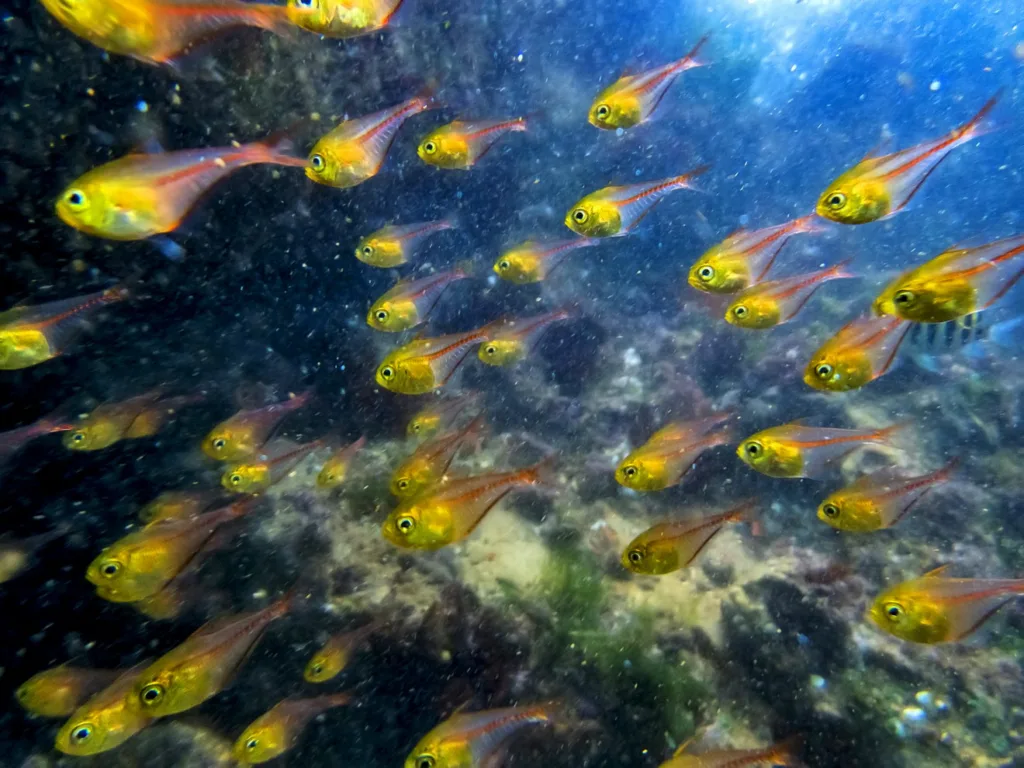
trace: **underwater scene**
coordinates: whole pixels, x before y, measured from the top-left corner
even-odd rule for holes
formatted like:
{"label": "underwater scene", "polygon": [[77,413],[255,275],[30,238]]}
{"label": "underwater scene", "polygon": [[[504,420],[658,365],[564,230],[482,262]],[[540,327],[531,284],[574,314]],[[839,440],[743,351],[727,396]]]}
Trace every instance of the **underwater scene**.
{"label": "underwater scene", "polygon": [[943,768],[1024,766],[1024,220],[1024,6],[1017,0],[474,0],[0,0],[0,767],[199,768],[261,764],[310,768],[741,768]]}

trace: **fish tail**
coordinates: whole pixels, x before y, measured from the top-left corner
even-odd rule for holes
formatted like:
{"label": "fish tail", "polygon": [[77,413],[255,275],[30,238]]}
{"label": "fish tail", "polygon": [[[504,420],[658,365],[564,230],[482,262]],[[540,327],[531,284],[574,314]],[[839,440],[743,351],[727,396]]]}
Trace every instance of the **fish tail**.
{"label": "fish tail", "polygon": [[302,595],[305,590],[297,584],[290,588],[288,592],[271,605],[267,610],[271,620],[280,618],[288,614],[297,606]]}
{"label": "fish tail", "polygon": [[955,129],[952,133],[952,140],[959,142],[965,142],[977,137],[989,131],[984,124],[985,120],[997,104],[1002,96],[1003,91],[1001,89],[990,98],[970,121]]}
{"label": "fish tail", "polygon": [[825,272],[823,276],[826,279],[839,279],[856,278],[860,276],[850,272],[846,269],[852,262],[853,258],[847,258],[834,265]]}
{"label": "fish tail", "polygon": [[297,122],[286,128],[274,133],[260,141],[245,145],[243,149],[253,162],[260,162],[293,167],[305,167],[307,160],[292,154],[295,148],[294,137],[301,123]]}
{"label": "fish tail", "polygon": [[276,5],[260,3],[253,3],[246,8],[254,26],[289,39],[297,39],[297,30],[288,17],[286,5]]}
{"label": "fish tail", "polygon": [[911,422],[907,421],[903,421],[878,430],[870,436],[873,441],[891,446],[893,444],[892,440],[893,436],[901,433],[909,427]]}
{"label": "fish tail", "polygon": [[521,471],[521,477],[524,484],[546,488],[554,487],[557,483],[554,471],[558,458],[556,454],[550,454],[542,459],[534,465]]}
{"label": "fish tail", "polygon": [[712,34],[710,32],[704,34],[682,60],[681,63],[690,68],[694,68],[707,65],[707,61],[697,58],[702,47],[706,44]]}
{"label": "fish tail", "polygon": [[353,696],[347,692],[341,692],[343,693],[331,694],[320,697],[316,700],[320,708],[325,710],[343,706],[350,704],[353,700]]}
{"label": "fish tail", "polygon": [[291,397],[279,405],[283,408],[290,411],[298,410],[311,402],[315,397],[315,391],[311,388]]}
{"label": "fish tail", "polygon": [[679,176],[673,179],[673,183],[678,184],[692,191],[703,191],[698,187],[694,186],[691,182],[694,178],[701,176],[711,169],[711,164],[704,164],[685,174]]}
{"label": "fish tail", "polygon": [[751,534],[756,537],[763,536],[763,526],[760,513],[760,498],[752,497],[740,503],[727,514],[726,520],[739,523],[746,523],[750,526]]}
{"label": "fish tail", "polygon": [[961,463],[960,457],[954,457],[943,467],[932,474],[929,478],[930,484],[942,483],[948,481],[957,470]]}
{"label": "fish tail", "polygon": [[225,521],[230,521],[239,519],[250,513],[259,501],[259,497],[251,497],[246,499],[234,502],[225,509]]}
{"label": "fish tail", "polygon": [[767,752],[765,756],[766,761],[770,761],[776,765],[796,767],[802,765],[797,753],[802,749],[804,740],[802,736],[797,735],[786,739],[772,746]]}
{"label": "fish tail", "polygon": [[822,225],[822,219],[813,213],[796,219],[791,222],[792,228],[792,232],[795,234],[799,233],[814,234],[825,232],[828,228]]}

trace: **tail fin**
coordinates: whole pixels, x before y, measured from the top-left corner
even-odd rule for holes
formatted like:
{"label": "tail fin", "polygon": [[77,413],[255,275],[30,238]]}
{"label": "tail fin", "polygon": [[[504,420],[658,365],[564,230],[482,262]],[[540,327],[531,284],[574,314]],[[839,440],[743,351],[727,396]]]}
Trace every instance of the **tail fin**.
{"label": "tail fin", "polygon": [[741,502],[731,509],[727,514],[730,521],[749,524],[752,536],[759,537],[763,534],[763,528],[760,515],[760,498],[752,497]]}
{"label": "tail fin", "polygon": [[989,130],[984,126],[984,122],[1001,98],[1003,92],[1001,88],[999,91],[988,100],[971,120],[953,131],[953,137],[956,141],[965,142],[984,134]]}
{"label": "tail fin", "polygon": [[710,37],[710,32],[703,35],[686,56],[681,60],[690,68],[694,68],[708,65],[706,61],[697,58],[702,47],[706,44]]}
{"label": "tail fin", "polygon": [[953,475],[959,467],[961,463],[960,457],[954,457],[943,467],[930,475],[929,480],[933,483],[943,483],[948,481]]}
{"label": "tail fin", "polygon": [[691,183],[693,179],[703,175],[710,170],[712,164],[704,164],[685,174],[678,176],[674,181],[681,184],[687,189],[697,192],[704,192],[701,188],[696,186]]}
{"label": "tail fin", "polygon": [[534,465],[521,471],[524,483],[533,486],[544,488],[552,488],[557,484],[557,480],[554,474],[554,469],[557,464],[558,458],[556,454],[550,454],[542,459]]}
{"label": "tail fin", "polygon": [[767,761],[771,761],[775,765],[789,766],[794,768],[802,765],[797,753],[803,748],[803,738],[798,735],[786,739],[772,746],[768,751],[765,757]]}
{"label": "tail fin", "polygon": [[305,590],[301,588],[299,584],[294,584],[289,591],[266,609],[273,619],[281,618],[294,610],[298,605],[301,598],[304,594]]}
{"label": "tail fin", "polygon": [[821,233],[827,231],[827,227],[822,226],[822,219],[814,213],[794,219],[791,223],[793,234],[801,233],[812,234]]}
{"label": "tail fin", "polygon": [[274,133],[260,141],[245,145],[244,149],[250,151],[259,161],[279,165],[293,167],[305,167],[307,163],[306,159],[292,154],[295,149],[294,137],[301,125],[299,120],[290,126]]}
{"label": "tail fin", "polygon": [[320,697],[317,700],[322,706],[324,710],[344,706],[349,704],[353,701],[353,697],[350,693],[342,692],[343,693],[331,694]]}
{"label": "tail fin", "polygon": [[253,3],[244,9],[249,13],[248,18],[252,26],[263,29],[288,39],[297,39],[297,33],[296,28],[289,18],[286,5],[274,5],[267,3]]}
{"label": "tail fin", "polygon": [[836,279],[858,278],[860,276],[845,270],[852,262],[853,258],[847,258],[837,263],[825,271],[823,278],[827,280]]}
{"label": "tail fin", "polygon": [[872,436],[872,440],[889,446],[893,445],[892,437],[903,432],[910,427],[911,422],[907,421],[903,421],[878,430]]}

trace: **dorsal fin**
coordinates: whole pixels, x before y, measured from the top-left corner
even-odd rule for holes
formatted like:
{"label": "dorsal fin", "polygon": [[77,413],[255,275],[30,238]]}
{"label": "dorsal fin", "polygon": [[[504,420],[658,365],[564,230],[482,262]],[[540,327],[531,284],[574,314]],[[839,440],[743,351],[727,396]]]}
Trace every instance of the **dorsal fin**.
{"label": "dorsal fin", "polygon": [[929,571],[922,576],[922,578],[937,578],[942,576],[946,572],[949,567],[949,563],[937,567]]}

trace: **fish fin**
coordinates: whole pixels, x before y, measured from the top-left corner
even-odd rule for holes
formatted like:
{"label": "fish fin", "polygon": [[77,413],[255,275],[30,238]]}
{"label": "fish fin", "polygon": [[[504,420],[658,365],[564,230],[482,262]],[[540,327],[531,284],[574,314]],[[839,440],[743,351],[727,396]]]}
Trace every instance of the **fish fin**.
{"label": "fish fin", "polygon": [[878,159],[888,155],[893,143],[894,135],[888,134],[879,139],[877,143],[870,148],[862,158],[861,162],[868,161],[874,159]]}
{"label": "fish fin", "polygon": [[935,568],[925,573],[921,578],[938,578],[943,577],[951,565],[947,563]]}
{"label": "fish fin", "polygon": [[680,744],[672,754],[673,758],[679,757],[687,753],[687,750],[694,745],[696,739],[695,737],[691,737]]}
{"label": "fish fin", "polygon": [[142,141],[134,150],[136,154],[152,154],[150,155],[164,154],[166,151],[160,140],[155,135],[151,135]]}
{"label": "fish fin", "polygon": [[296,134],[303,125],[303,121],[296,121],[289,126],[273,133],[262,140],[246,145],[242,148],[259,156],[266,162],[292,167],[305,167],[307,163],[306,158],[296,156],[292,154],[295,148],[294,138]]}
{"label": "fish fin", "polygon": [[690,68],[694,68],[708,65],[706,61],[698,58],[698,54],[702,48],[707,42],[711,35],[710,31],[703,35],[683,59],[683,61],[689,62]]}
{"label": "fish fin", "polygon": [[536,486],[542,489],[549,489],[554,488],[557,484],[557,479],[554,473],[558,460],[557,454],[549,454],[532,466],[523,470],[524,478],[530,485]]}
{"label": "fish fin", "polygon": [[186,257],[186,252],[184,248],[167,235],[156,235],[149,238],[149,242],[157,248],[163,256],[173,262],[181,262]]}
{"label": "fish fin", "polygon": [[953,134],[957,141],[968,141],[981,135],[989,131],[984,125],[985,120],[995,107],[1003,95],[1003,89],[1001,89],[993,95],[969,121],[953,131]]}

